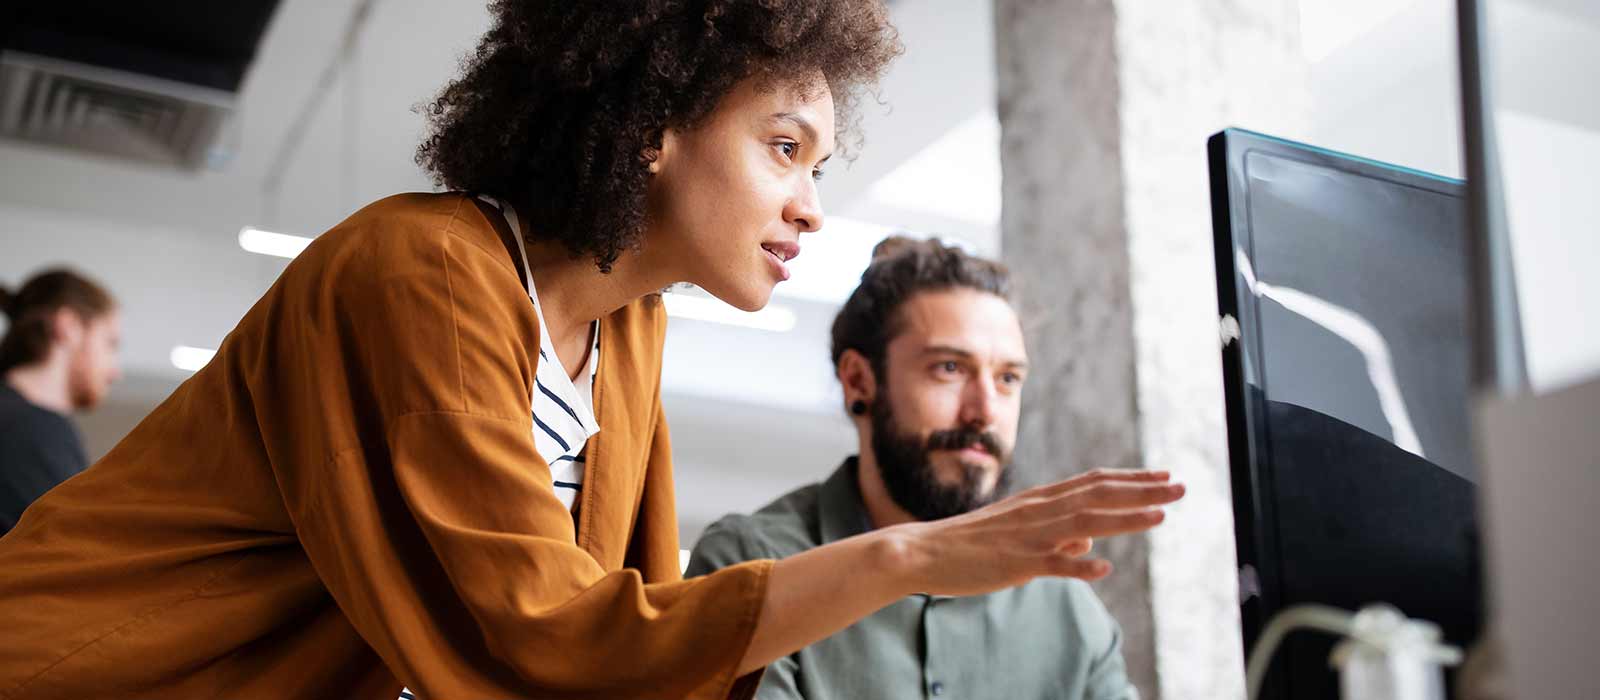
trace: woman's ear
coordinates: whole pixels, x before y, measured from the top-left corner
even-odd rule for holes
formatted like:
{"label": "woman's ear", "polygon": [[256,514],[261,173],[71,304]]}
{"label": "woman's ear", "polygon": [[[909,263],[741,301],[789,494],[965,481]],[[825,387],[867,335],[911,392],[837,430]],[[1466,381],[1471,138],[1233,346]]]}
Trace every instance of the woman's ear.
{"label": "woman's ear", "polygon": [[653,175],[659,174],[665,163],[676,150],[677,143],[681,136],[676,129],[668,128],[663,130],[660,146],[654,149],[647,149],[643,155],[648,164],[648,171]]}

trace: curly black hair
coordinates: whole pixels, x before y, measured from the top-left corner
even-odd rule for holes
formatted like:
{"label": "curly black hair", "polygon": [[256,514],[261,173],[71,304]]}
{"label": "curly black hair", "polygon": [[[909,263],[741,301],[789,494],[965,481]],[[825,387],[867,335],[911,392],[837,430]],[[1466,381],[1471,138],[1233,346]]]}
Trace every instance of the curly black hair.
{"label": "curly black hair", "polygon": [[474,52],[463,60],[462,73],[423,109],[429,131],[415,158],[441,188],[493,195],[520,204],[533,237],[561,242],[575,257],[592,256],[600,270],[607,273],[622,250],[637,245],[643,229],[649,162],[659,151],[664,130],[692,128],[742,79],[757,77],[768,87],[822,73],[834,97],[839,134],[854,134],[853,109],[862,90],[871,87],[902,48],[880,0],[494,0],[489,7],[494,23]]}

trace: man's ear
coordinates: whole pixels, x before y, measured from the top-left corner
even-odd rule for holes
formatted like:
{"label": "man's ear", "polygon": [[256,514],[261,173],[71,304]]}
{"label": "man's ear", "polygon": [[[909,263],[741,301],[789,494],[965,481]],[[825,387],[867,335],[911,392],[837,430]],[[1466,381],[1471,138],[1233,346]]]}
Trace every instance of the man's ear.
{"label": "man's ear", "polygon": [[52,314],[50,322],[52,344],[68,347],[75,347],[82,343],[87,330],[85,321],[77,312],[68,307],[60,307]]}
{"label": "man's ear", "polygon": [[877,398],[877,381],[870,362],[860,353],[853,349],[847,349],[841,355],[837,369],[837,375],[842,387],[847,411],[854,402],[863,401],[870,406]]}

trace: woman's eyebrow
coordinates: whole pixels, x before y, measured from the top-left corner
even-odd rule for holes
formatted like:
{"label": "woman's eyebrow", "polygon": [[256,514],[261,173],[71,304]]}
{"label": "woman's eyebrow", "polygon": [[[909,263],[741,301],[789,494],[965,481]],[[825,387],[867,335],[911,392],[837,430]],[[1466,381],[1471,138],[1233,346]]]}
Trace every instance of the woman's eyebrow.
{"label": "woman's eyebrow", "polygon": [[[768,123],[790,123],[802,130],[808,143],[820,146],[818,131],[805,116],[793,112],[779,112],[768,116]],[[832,158],[831,152],[818,161],[819,166]]]}
{"label": "woman's eyebrow", "polygon": [[785,122],[792,123],[803,131],[808,141],[815,142],[818,138],[818,132],[811,122],[802,115],[792,112],[781,112],[770,115],[768,121],[774,123]]}

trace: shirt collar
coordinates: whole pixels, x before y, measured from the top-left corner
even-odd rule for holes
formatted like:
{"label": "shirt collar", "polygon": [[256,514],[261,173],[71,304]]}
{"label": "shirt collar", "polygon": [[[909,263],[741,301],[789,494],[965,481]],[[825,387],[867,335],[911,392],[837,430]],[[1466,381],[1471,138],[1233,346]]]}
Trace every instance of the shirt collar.
{"label": "shirt collar", "polygon": [[[520,220],[513,206],[486,195],[477,196],[501,212],[512,232],[522,264],[525,286],[536,314],[539,330],[541,360],[536,373],[542,384],[558,394],[567,407],[575,413],[586,438],[598,432],[599,428],[590,397],[580,395],[577,386],[571,379],[567,370],[559,361],[544,317],[531,271]],[[581,384],[592,389],[593,379],[597,370],[599,349],[599,324],[597,320],[591,324],[592,343],[583,372],[585,379]]]}
{"label": "shirt collar", "polygon": [[[822,484],[819,494],[818,513],[821,541],[823,545],[874,530],[872,522],[865,509],[864,501],[859,489],[857,456],[851,456]],[[951,600],[951,596],[919,593],[915,595],[931,601]]]}
{"label": "shirt collar", "polygon": [[873,530],[870,518],[865,510],[863,499],[859,490],[857,457],[851,456],[822,484],[819,494],[819,522],[822,545]]}

